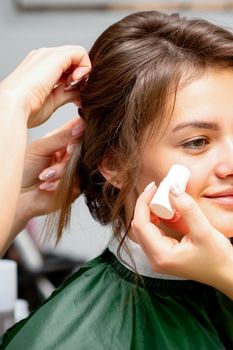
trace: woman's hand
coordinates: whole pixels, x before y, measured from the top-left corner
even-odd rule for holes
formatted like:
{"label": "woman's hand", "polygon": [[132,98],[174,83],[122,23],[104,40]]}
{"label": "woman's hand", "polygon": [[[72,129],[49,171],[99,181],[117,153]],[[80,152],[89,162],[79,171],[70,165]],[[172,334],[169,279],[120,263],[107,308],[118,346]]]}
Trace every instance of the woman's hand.
{"label": "woman's hand", "polygon": [[[21,230],[32,217],[47,214],[51,211],[51,206],[54,196],[54,192],[58,185],[69,156],[70,149],[77,143],[82,135],[85,128],[84,123],[80,118],[76,118],[53,132],[27,146],[23,175],[21,191],[18,199],[14,223],[11,232],[11,240]],[[74,188],[74,194],[78,192],[78,188]]]}
{"label": "woman's hand", "polygon": [[154,271],[164,273],[176,275],[191,279],[213,286],[233,298],[233,280],[232,276],[233,266],[233,248],[229,240],[220,232],[213,228],[196,203],[188,194],[182,191],[176,185],[171,190],[171,198],[174,207],[181,215],[185,220],[189,232],[179,241],[173,238],[166,236],[151,220],[151,213],[149,208],[149,204],[156,191],[156,187],[153,183],[148,189],[144,191],[137,200],[132,227],[133,237],[137,243],[139,243],[147,256]]}
{"label": "woman's hand", "polygon": [[0,83],[0,96],[4,97],[4,94],[23,108],[25,115],[28,127],[35,127],[47,120],[56,109],[64,104],[72,101],[78,103],[79,97],[79,93],[75,88],[82,79],[87,76],[91,69],[91,64],[86,50],[80,46],[61,46],[53,48],[42,48],[30,52],[14,71],[4,80]]}

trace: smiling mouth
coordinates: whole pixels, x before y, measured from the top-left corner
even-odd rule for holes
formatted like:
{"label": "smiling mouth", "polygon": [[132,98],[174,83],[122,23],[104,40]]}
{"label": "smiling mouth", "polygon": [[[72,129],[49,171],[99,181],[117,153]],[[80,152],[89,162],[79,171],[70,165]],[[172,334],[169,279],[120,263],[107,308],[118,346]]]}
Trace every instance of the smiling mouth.
{"label": "smiling mouth", "polygon": [[223,195],[218,194],[218,195],[205,196],[203,197],[209,200],[213,201],[219,204],[226,206],[231,207],[233,208],[233,194],[227,194],[225,195],[221,194]]}

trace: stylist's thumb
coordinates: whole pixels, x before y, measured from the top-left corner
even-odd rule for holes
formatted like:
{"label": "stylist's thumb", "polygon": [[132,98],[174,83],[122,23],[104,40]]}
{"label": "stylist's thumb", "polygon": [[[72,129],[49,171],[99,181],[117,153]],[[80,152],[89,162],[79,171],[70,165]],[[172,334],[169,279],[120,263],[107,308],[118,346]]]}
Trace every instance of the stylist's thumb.
{"label": "stylist's thumb", "polygon": [[193,198],[188,194],[177,184],[173,184],[170,189],[170,198],[173,207],[176,211],[180,213],[182,218],[187,226],[187,230],[190,235],[195,239],[202,238],[206,235],[208,236],[211,230],[211,226],[208,220],[203,213]]}

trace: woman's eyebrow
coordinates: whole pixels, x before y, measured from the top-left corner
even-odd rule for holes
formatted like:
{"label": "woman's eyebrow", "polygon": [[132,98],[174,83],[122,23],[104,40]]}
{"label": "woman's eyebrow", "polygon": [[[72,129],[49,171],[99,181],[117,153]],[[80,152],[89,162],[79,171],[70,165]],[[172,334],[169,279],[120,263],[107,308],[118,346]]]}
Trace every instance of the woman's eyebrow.
{"label": "woman's eyebrow", "polygon": [[183,122],[177,125],[176,126],[172,131],[173,132],[175,132],[181,129],[189,127],[194,128],[204,129],[208,129],[216,131],[218,131],[220,128],[219,124],[214,122],[198,121],[192,121],[188,122]]}

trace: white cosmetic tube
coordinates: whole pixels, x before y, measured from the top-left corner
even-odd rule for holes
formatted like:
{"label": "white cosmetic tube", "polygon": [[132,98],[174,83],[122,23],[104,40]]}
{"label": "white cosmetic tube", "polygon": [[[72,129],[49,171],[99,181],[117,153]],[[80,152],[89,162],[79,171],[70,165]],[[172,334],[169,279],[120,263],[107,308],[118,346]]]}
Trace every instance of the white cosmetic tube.
{"label": "white cosmetic tube", "polygon": [[164,219],[171,219],[174,215],[175,212],[170,203],[169,198],[169,194],[170,188],[173,184],[177,184],[184,190],[185,190],[191,174],[190,170],[186,167],[180,164],[174,164],[170,169],[166,177],[162,181],[159,186],[152,200],[151,201],[149,206],[152,212],[157,216]]}

